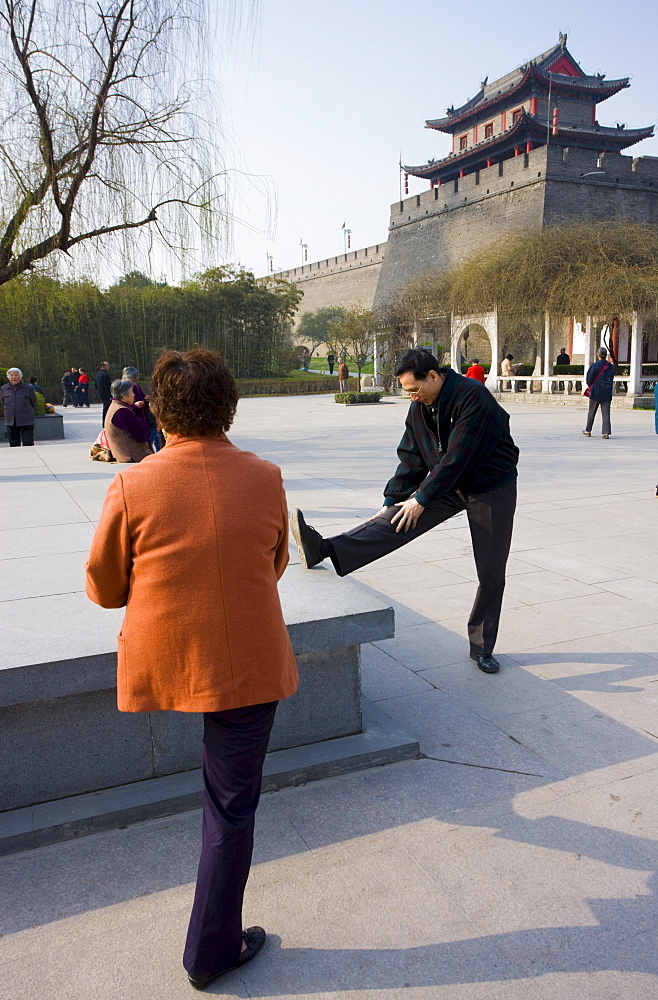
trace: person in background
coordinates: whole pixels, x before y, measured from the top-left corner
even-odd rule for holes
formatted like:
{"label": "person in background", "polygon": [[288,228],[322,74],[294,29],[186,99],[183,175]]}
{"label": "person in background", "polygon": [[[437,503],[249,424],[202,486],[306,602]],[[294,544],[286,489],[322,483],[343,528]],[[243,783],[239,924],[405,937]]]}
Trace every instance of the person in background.
{"label": "person in background", "polygon": [[79,397],[79,404],[81,407],[85,406],[88,408],[90,407],[89,398],[89,378],[84,369],[80,368],[79,373],[78,389]]}
{"label": "person in background", "polygon": [[111,380],[109,374],[109,362],[103,361],[98,372],[95,377],[95,385],[101,401],[103,405],[102,418],[102,422],[104,427],[105,418],[111,402]]}
{"label": "person in background", "polygon": [[111,388],[112,401],[106,415],[104,427],[112,455],[117,462],[131,462],[138,463],[151,454],[148,424],[138,416],[133,407],[134,401],[134,386],[130,379],[112,381]]}
{"label": "person in background", "polygon": [[327,360],[329,369],[329,375],[333,375],[334,366],[335,362],[335,356],[332,352],[327,356]]}
{"label": "person in background", "polygon": [[71,403],[75,406],[77,405],[75,400],[74,391],[74,382],[73,382],[71,369],[66,369],[61,379],[61,383],[63,395],[63,407],[67,407]]}
{"label": "person in background", "polygon": [[29,384],[31,385],[35,392],[39,393],[45,397],[44,389],[38,384],[36,377],[32,376],[29,380]]}
{"label": "person in background", "polygon": [[607,350],[601,346],[597,351],[598,359],[590,367],[586,376],[587,384],[590,388],[589,394],[589,407],[586,428],[582,431],[583,435],[590,437],[596,413],[599,407],[601,408],[602,420],[602,439],[608,439],[611,433],[610,408],[614,383],[615,366],[607,360]]}
{"label": "person in background", "polygon": [[566,348],[562,347],[558,356],[556,360],[556,366],[565,366],[570,364],[570,356],[566,352]]}
{"label": "person in background", "polygon": [[349,370],[347,365],[342,357],[338,357],[338,368],[339,390],[341,392],[347,392],[349,374]]}
{"label": "person in background", "polygon": [[70,368],[73,387],[74,407],[79,408],[81,405],[79,393],[79,370],[74,367]]}
{"label": "person in background", "polygon": [[267,938],[263,927],[242,928],[242,906],[252,858],[255,816],[260,796],[263,765],[278,702],[295,693],[299,677],[276,586],[289,559],[285,493],[279,467],[235,446],[227,437],[238,402],[237,386],[227,365],[216,352],[197,349],[182,353],[169,349],[157,360],[152,377],[153,407],[169,437],[166,448],[133,469],[119,471],[108,489],[86,568],[88,597],[103,608],[126,608],[119,639],[117,703],[120,712],[172,711],[204,714],[203,757],[204,798],[201,855],[183,962],[191,985],[200,991],[222,974],[246,964],[257,955]]}
{"label": "person in background", "polygon": [[140,373],[137,368],[130,366],[125,366],[122,372],[122,379],[128,379],[133,383],[134,393],[134,399],[133,408],[140,419],[149,427],[149,422],[147,412],[150,397],[145,395],[139,383]]}
{"label": "person in background", "polygon": [[[518,367],[518,364],[511,365],[514,357],[511,353],[504,357],[501,363],[501,377],[508,379],[515,375],[513,368]],[[507,386],[510,388],[514,387],[512,383],[508,381]]]}
{"label": "person in background", "polygon": [[485,385],[486,378],[484,369],[479,362],[479,358],[474,358],[472,363],[466,373],[466,377],[475,379]]}
{"label": "person in background", "polygon": [[0,390],[4,408],[4,419],[9,438],[10,447],[34,446],[34,432],[36,397],[34,388],[22,381],[22,373],[20,369],[14,367],[7,370],[8,383],[4,384]]}

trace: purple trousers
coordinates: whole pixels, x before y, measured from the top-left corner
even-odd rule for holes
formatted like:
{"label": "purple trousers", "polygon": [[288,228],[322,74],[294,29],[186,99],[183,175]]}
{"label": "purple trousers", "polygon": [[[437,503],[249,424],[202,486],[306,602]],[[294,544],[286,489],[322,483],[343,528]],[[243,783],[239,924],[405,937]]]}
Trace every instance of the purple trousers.
{"label": "purple trousers", "polygon": [[183,959],[185,970],[196,977],[211,974],[232,966],[240,955],[242,944],[242,903],[252,857],[255,814],[260,796],[263,764],[278,701],[204,715],[203,768],[205,791],[203,808],[202,845],[194,900]]}

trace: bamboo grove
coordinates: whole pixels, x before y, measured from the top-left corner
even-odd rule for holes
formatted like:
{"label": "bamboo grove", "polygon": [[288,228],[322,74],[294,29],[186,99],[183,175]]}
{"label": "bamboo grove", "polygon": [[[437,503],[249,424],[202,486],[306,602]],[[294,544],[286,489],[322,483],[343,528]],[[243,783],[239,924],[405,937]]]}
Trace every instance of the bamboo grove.
{"label": "bamboo grove", "polygon": [[43,385],[57,385],[64,369],[74,365],[94,374],[102,360],[108,360],[113,374],[126,365],[134,365],[148,377],[156,357],[167,347],[184,350],[198,344],[218,351],[226,358],[237,378],[259,378],[276,376],[288,367],[290,324],[302,295],[295,287],[277,278],[265,284],[257,281],[251,272],[223,267],[209,270],[175,287],[154,282],[134,271],[103,292],[90,280],[66,282],[47,276],[20,277],[0,287],[0,364],[19,366],[27,376],[34,374]]}

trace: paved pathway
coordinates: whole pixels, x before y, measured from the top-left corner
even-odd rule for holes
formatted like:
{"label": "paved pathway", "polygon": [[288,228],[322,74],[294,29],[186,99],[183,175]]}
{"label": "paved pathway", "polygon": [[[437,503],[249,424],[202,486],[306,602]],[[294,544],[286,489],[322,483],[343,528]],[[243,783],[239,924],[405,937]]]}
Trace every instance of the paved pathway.
{"label": "paved pathway", "polygon": [[[652,413],[617,411],[610,441],[581,436],[582,410],[513,405],[512,430],[522,452],[519,507],[499,646],[504,669],[495,678],[482,675],[467,657],[465,622],[475,587],[467,524],[462,516],[356,575],[363,585],[390,596],[397,610],[397,637],[364,649],[363,682],[367,695],[419,737],[425,758],[264,796],[259,815],[256,860],[247,893],[245,921],[263,923],[271,934],[265,951],[253,965],[218,982],[208,993],[233,997],[375,1000],[609,1000],[658,997],[656,866],[658,858],[658,502],[653,495],[658,473],[658,451]],[[199,813],[193,812],[10,857],[0,862],[5,938],[0,947],[0,994],[16,1000],[171,1000],[192,995],[179,963],[198,855]],[[0,448],[3,622],[10,623],[17,598],[30,602],[38,628],[40,596],[61,593],[62,616],[45,624],[83,641],[84,607],[78,603],[85,552],[112,469],[89,462],[85,453],[97,430],[99,410],[67,412],[67,441],[24,450]],[[242,401],[232,438],[283,466],[289,495],[326,534],[354,524],[378,507],[403,420],[405,403],[395,400],[371,407],[337,407],[329,397]]]}

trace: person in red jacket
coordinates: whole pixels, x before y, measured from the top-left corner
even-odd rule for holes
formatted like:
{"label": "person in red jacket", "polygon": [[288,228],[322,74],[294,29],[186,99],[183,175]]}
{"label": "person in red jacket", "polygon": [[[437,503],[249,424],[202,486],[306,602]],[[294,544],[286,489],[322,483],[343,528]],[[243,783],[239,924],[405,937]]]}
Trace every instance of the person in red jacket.
{"label": "person in red jacket", "polygon": [[80,407],[85,406],[88,408],[90,407],[89,398],[89,378],[84,369],[80,368],[79,370],[78,393]]}
{"label": "person in red jacket", "polygon": [[479,363],[479,359],[474,357],[473,362],[466,372],[466,377],[472,378],[477,380],[484,384],[485,384],[485,372],[483,367]]}

